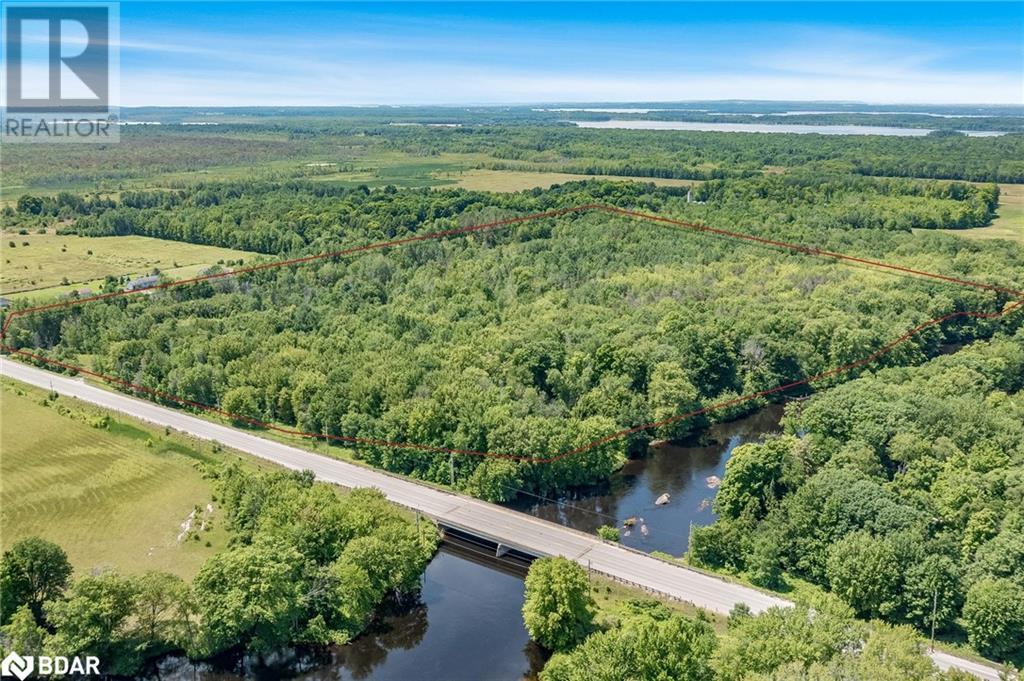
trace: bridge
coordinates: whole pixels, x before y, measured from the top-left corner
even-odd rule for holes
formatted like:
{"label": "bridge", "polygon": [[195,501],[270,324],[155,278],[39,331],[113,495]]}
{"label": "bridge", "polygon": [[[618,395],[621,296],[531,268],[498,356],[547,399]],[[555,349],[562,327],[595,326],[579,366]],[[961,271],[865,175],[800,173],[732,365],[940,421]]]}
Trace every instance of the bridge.
{"label": "bridge", "polygon": [[[212,441],[295,470],[311,470],[318,479],[349,488],[377,488],[393,502],[432,518],[441,528],[462,533],[493,544],[497,552],[512,551],[534,557],[563,555],[599,574],[624,583],[721,614],[728,614],[737,604],[744,603],[756,614],[774,606],[787,607],[793,604],[776,596],[674,563],[667,562],[575,530],[496,505],[367,467],[335,459],[262,437],[251,432],[208,421],[186,413],[86,383],[83,379],[53,373],[4,358],[0,358],[0,374],[26,383],[205,440]],[[931,656],[940,668],[956,667],[987,680],[998,681],[998,672],[990,667],[937,651]]]}

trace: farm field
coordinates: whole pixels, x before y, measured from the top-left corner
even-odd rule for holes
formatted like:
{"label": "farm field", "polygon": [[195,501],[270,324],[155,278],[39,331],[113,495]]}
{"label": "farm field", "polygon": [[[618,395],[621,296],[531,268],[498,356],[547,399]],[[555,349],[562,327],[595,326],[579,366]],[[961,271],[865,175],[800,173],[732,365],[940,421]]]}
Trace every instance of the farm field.
{"label": "farm field", "polygon": [[[1018,184],[999,184],[1000,192],[999,204],[996,217],[989,226],[962,230],[932,230],[955,234],[972,239],[1005,239],[1024,244],[1024,185]],[[914,230],[920,233],[927,230]]]}
{"label": "farm field", "polygon": [[1024,243],[1024,185],[1016,184],[1000,184],[1000,203],[996,217],[991,226],[970,231],[970,236],[977,238],[1001,238],[1013,240],[1019,243]]}
{"label": "farm field", "polygon": [[513,171],[481,169],[471,169],[457,174],[440,172],[435,175],[440,179],[455,180],[458,187],[471,190],[501,192],[512,192],[535,188],[548,188],[555,184],[592,179],[603,179],[613,181],[625,181],[648,182],[661,186],[694,186],[701,181],[663,178],[574,174],[555,172]]}
{"label": "farm field", "polygon": [[[81,572],[110,566],[128,574],[159,569],[190,578],[207,558],[224,545],[227,536],[215,509],[207,515],[205,510],[212,501],[211,486],[196,464],[213,458],[188,440],[125,420],[110,420],[106,428],[98,427],[105,413],[65,398],[43,404],[46,394],[6,380],[0,382],[0,451],[0,505],[2,509],[2,549],[24,537],[39,536],[62,545],[75,569]],[[183,524],[197,505],[210,520],[210,530],[198,533],[199,539],[179,538]]]}
{"label": "farm field", "polygon": [[[116,199],[123,190],[149,190],[181,186],[201,182],[260,180],[279,181],[302,178],[345,187],[364,185],[371,187],[393,186],[403,188],[428,187],[456,187],[480,191],[511,192],[588,179],[653,183],[662,186],[687,186],[700,184],[700,180],[664,178],[641,176],[561,172],[559,162],[540,163],[542,170],[499,170],[482,167],[503,160],[487,152],[443,152],[427,156],[403,151],[376,149],[370,145],[349,145],[293,148],[282,155],[254,166],[246,156],[234,164],[205,166],[200,168],[178,171],[154,172],[139,168],[133,173],[118,179],[106,178],[95,181],[83,178],[51,187],[48,182],[4,185],[0,206],[15,206],[18,198],[24,194],[55,196],[59,190],[94,191]],[[232,136],[233,143],[240,145],[259,141],[273,145],[281,141],[273,135],[248,139]],[[189,140],[175,140],[170,150],[188,149]],[[782,172],[785,168],[765,168],[764,173]],[[124,142],[133,147],[140,143],[133,139]]]}
{"label": "farm field", "polygon": [[106,276],[142,275],[158,269],[174,277],[188,276],[220,261],[241,260],[253,257],[252,253],[225,248],[171,241],[139,236],[85,237],[74,235],[60,235],[49,231],[44,234],[19,235],[3,232],[2,245],[4,262],[0,279],[0,295],[32,293],[32,297],[47,297],[80,288],[94,286]]}
{"label": "farm field", "polygon": [[454,184],[454,180],[437,179],[434,173],[457,172],[481,162],[486,156],[444,153],[427,158],[417,155],[398,152],[367,152],[360,148],[327,151],[311,150],[307,155],[264,163],[257,168],[245,166],[216,166],[192,171],[172,172],[140,177],[128,181],[128,185],[135,189],[150,189],[181,185],[202,181],[242,181],[256,178],[277,181],[296,178],[305,178],[320,182],[349,186],[366,185],[372,187],[391,185],[398,187],[422,187]]}
{"label": "farm field", "polygon": [[[363,185],[371,186],[422,187],[456,185],[458,174],[493,159],[485,154],[442,153],[428,157],[402,152],[368,150],[360,146],[325,149],[291,149],[280,158],[271,159],[254,166],[247,159],[236,164],[209,165],[187,170],[160,171],[138,168],[124,178],[80,179],[49,187],[50,182],[4,185],[0,206],[14,207],[21,195],[54,196],[60,191],[98,192],[104,196],[117,198],[123,190],[150,190],[184,186],[199,182],[247,181],[252,180],[280,181],[301,178],[348,187]],[[233,142],[243,144],[247,142],[234,137]],[[278,140],[271,138],[262,141],[273,143]]]}
{"label": "farm field", "polygon": [[512,192],[538,188],[546,189],[555,184],[593,179],[602,179],[612,181],[653,183],[660,186],[692,186],[702,183],[698,180],[621,175],[608,175],[526,170],[501,170],[476,167],[501,161],[497,157],[482,153],[468,154],[442,153],[428,158],[400,152],[371,153],[352,162],[318,161],[302,164],[300,171],[304,174],[312,174],[312,180],[347,186],[365,185],[372,187],[391,185],[399,187],[456,187],[475,191]]}
{"label": "farm field", "polygon": [[[76,282],[71,282],[69,277],[69,284],[63,284],[9,294],[4,296],[10,301],[25,300],[32,304],[42,304],[76,291],[81,295],[86,292],[100,293],[105,283],[105,278],[99,278]],[[211,265],[203,263],[168,269],[161,269],[161,274],[170,280],[178,280],[191,278],[199,275]]]}

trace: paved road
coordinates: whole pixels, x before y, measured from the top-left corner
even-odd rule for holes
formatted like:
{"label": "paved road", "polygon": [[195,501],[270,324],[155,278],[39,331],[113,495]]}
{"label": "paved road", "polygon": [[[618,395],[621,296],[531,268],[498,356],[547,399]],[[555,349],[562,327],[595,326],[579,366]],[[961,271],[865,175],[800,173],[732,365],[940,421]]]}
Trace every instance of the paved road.
{"label": "paved road", "polygon": [[[0,357],[0,374],[68,396],[73,397],[161,426],[166,426],[202,439],[211,440],[292,469],[312,470],[319,479],[347,487],[371,487],[379,489],[392,501],[430,516],[440,523],[467,529],[536,555],[562,555],[601,573],[696,605],[725,615],[738,603],[745,603],[756,613],[773,606],[790,606],[790,602],[741,585],[732,583],[599,540],[587,534],[482,501],[446,492],[385,473],[331,458],[260,437],[249,432],[207,421],[180,411],[90,385],[81,380],[52,373]],[[934,653],[933,658],[940,668],[955,666],[989,681],[998,681],[998,673],[991,668],[942,653]]]}
{"label": "paved road", "polygon": [[951,654],[936,650],[929,653],[929,655],[935,664],[940,670],[944,671],[951,668],[955,668],[973,675],[986,681],[1000,681],[1000,677],[998,671],[990,666],[955,656]]}

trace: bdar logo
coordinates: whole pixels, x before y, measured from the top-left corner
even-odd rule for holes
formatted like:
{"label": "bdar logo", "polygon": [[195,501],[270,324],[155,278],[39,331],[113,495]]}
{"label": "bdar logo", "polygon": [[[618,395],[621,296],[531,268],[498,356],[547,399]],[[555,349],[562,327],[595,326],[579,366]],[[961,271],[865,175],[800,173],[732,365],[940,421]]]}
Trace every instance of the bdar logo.
{"label": "bdar logo", "polygon": [[22,656],[14,652],[12,652],[0,662],[0,675],[5,677],[9,676],[13,676],[23,681],[34,671],[34,660],[32,656]]}

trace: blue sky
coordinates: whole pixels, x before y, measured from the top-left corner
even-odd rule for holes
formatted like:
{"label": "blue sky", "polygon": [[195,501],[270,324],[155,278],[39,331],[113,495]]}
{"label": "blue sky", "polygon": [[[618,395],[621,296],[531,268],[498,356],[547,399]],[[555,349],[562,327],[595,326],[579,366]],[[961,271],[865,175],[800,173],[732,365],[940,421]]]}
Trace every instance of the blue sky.
{"label": "blue sky", "polygon": [[122,1],[120,13],[122,105],[327,105],[512,103],[721,99],[822,99],[914,103],[1024,103],[1024,3],[757,3],[463,3],[443,4],[409,3],[357,4],[245,2],[169,3]]}

